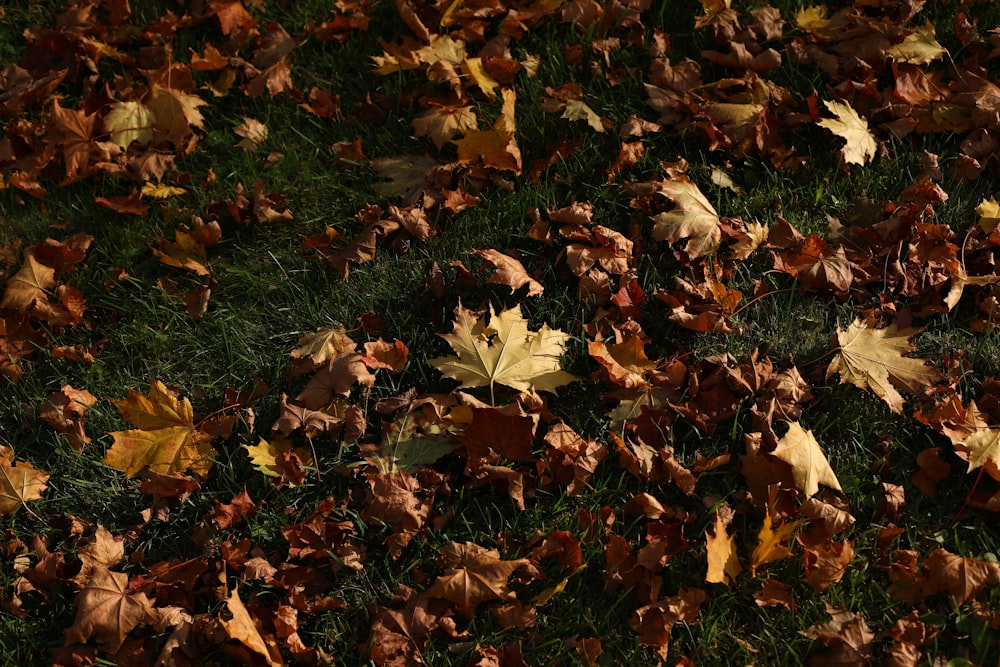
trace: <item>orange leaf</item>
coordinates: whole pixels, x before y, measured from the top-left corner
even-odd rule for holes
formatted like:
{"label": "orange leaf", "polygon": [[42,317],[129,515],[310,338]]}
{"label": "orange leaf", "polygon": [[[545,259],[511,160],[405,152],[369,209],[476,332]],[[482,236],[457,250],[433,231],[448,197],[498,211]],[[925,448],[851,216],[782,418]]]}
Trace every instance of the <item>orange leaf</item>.
{"label": "orange leaf", "polygon": [[40,499],[50,476],[48,472],[37,470],[28,462],[13,463],[12,458],[0,456],[0,515],[8,515],[13,513],[28,501]]}
{"label": "orange leaf", "polygon": [[111,433],[115,441],[106,454],[105,463],[124,472],[130,478],[147,467],[154,472],[167,475],[184,472],[189,469],[203,478],[212,466],[211,458],[216,453],[209,443],[211,436],[196,429],[193,423],[193,409],[188,399],[178,399],[171,395],[160,381],[153,380],[148,398],[131,389],[127,400],[112,400],[124,418],[136,425],[138,429]]}
{"label": "orange leaf", "polygon": [[230,638],[239,642],[255,654],[263,659],[269,667],[280,667],[284,664],[282,660],[277,642],[271,634],[266,635],[261,632],[260,623],[253,618],[240,599],[235,588],[226,601],[226,605],[233,618],[229,620],[220,618],[221,623]]}

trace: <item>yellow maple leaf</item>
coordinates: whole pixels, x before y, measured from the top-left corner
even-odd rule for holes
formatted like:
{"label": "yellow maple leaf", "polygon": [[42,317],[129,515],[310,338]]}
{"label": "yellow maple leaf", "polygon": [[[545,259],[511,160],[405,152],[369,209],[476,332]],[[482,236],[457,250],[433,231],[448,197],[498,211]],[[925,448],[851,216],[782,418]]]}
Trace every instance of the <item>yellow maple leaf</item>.
{"label": "yellow maple leaf", "polygon": [[138,429],[110,433],[115,441],[104,457],[106,464],[124,472],[130,478],[147,467],[154,472],[166,475],[184,472],[189,469],[203,478],[210,470],[215,452],[210,444],[211,436],[197,429],[193,422],[193,409],[189,401],[172,396],[161,382],[152,380],[148,398],[132,389],[126,400],[112,400],[124,419],[134,424]]}
{"label": "yellow maple leaf", "polygon": [[836,353],[827,370],[827,379],[837,372],[842,383],[850,383],[862,389],[869,388],[886,402],[894,412],[902,414],[903,399],[896,387],[916,395],[921,394],[925,388],[941,380],[942,376],[922,359],[903,356],[915,350],[909,340],[921,331],[915,328],[900,329],[894,324],[882,329],[871,328],[859,319],[850,325],[846,331],[838,330],[837,336],[839,345]]}
{"label": "yellow maple leaf", "polygon": [[733,538],[727,533],[725,521],[720,513],[716,511],[715,516],[714,534],[706,534],[706,545],[708,566],[705,581],[709,583],[723,583],[728,585],[731,578],[735,578],[742,570]]}
{"label": "yellow maple leaf", "polygon": [[785,545],[791,538],[801,521],[796,521],[783,524],[775,528],[770,513],[765,516],[763,525],[758,536],[758,543],[752,552],[750,567],[751,576],[756,576],[757,569],[762,565],[789,557],[791,553],[790,549]]}
{"label": "yellow maple leaf", "polygon": [[140,192],[144,196],[149,196],[158,199],[166,199],[170,197],[185,194],[187,190],[177,187],[168,185],[164,183],[159,183],[145,182]]}
{"label": "yellow maple leaf", "polygon": [[656,240],[674,243],[688,238],[684,251],[692,258],[702,257],[713,253],[718,249],[721,238],[720,220],[717,212],[694,182],[685,175],[680,175],[672,179],[660,181],[657,185],[658,192],[671,200],[674,204],[674,209],[653,216],[654,225],[652,233]]}
{"label": "yellow maple leaf", "polygon": [[969,464],[968,472],[981,467],[995,479],[1000,480],[1000,428],[976,430],[964,440],[957,448],[962,456],[968,460]]}
{"label": "yellow maple leaf", "polygon": [[561,369],[560,358],[570,337],[567,333],[544,326],[537,332],[530,330],[518,307],[506,310],[496,316],[491,307],[488,323],[485,318],[477,319],[473,313],[459,305],[452,334],[440,334],[459,355],[432,359],[429,363],[446,376],[461,381],[463,387],[489,386],[493,403],[494,384],[500,384],[522,391],[532,387],[536,390],[556,393],[556,388],[579,379]]}
{"label": "yellow maple leaf", "polygon": [[133,101],[113,103],[103,120],[104,130],[110,134],[110,141],[125,150],[133,142],[147,143],[153,140],[153,114],[147,106],[139,102]]}
{"label": "yellow maple leaf", "polygon": [[314,463],[309,451],[304,448],[293,448],[292,443],[279,434],[269,442],[260,437],[257,445],[243,445],[243,448],[247,451],[256,470],[267,476],[281,478],[285,476],[290,487],[296,486],[294,476],[287,475],[288,470],[279,459],[281,455],[289,451],[294,451],[303,466],[310,466]]}
{"label": "yellow maple leaf", "polygon": [[40,499],[50,476],[49,472],[37,470],[29,462],[13,462],[13,451],[5,447],[6,451],[0,452],[0,515],[10,515],[28,502]]}
{"label": "yellow maple leaf", "polygon": [[790,422],[788,432],[779,440],[776,448],[772,453],[775,457],[788,463],[792,469],[792,475],[797,487],[805,493],[806,497],[811,497],[818,492],[820,483],[840,491],[842,489],[827,459],[811,431],[802,428],[798,422]]}
{"label": "yellow maple leaf", "polygon": [[836,118],[817,121],[818,125],[827,129],[847,141],[842,151],[844,162],[850,164],[864,165],[874,156],[877,149],[877,142],[868,127],[867,119],[861,118],[858,114],[849,104],[831,101],[823,101],[827,108]]}
{"label": "yellow maple leaf", "polygon": [[948,52],[936,39],[934,26],[928,21],[924,26],[917,28],[904,38],[902,42],[889,48],[887,53],[894,61],[919,65],[929,63]]}

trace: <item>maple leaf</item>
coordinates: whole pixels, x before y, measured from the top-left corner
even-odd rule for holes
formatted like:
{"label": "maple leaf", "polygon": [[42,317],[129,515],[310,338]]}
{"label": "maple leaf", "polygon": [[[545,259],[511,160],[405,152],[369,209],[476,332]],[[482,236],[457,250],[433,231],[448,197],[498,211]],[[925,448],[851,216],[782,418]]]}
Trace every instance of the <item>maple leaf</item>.
{"label": "maple leaf", "polygon": [[477,129],[478,122],[473,106],[462,106],[460,107],[436,107],[429,110],[419,117],[414,119],[412,123],[416,136],[428,136],[439,150],[458,134]]}
{"label": "maple leaf", "polygon": [[148,143],[154,139],[153,126],[154,114],[145,104],[134,101],[113,103],[103,120],[103,129],[110,135],[109,140],[123,149],[127,149],[133,142]]}
{"label": "maple leaf", "polygon": [[495,315],[491,304],[489,319],[479,318],[459,304],[452,334],[440,334],[459,356],[433,358],[429,363],[446,376],[460,381],[463,387],[489,386],[493,403],[494,384],[501,384],[523,392],[529,388],[556,393],[557,388],[579,379],[561,369],[560,358],[570,337],[567,333],[549,328],[546,323],[538,332],[531,331],[518,306]]}
{"label": "maple leaf", "polygon": [[[278,436],[269,442],[260,437],[257,445],[242,445],[249,455],[256,470],[267,476],[279,478],[287,482],[292,488],[304,480],[304,472],[301,467],[313,466],[313,460],[308,450],[301,447],[295,447],[286,439],[282,436]],[[291,469],[293,458],[295,469]]]}
{"label": "maple leaf", "polygon": [[207,104],[204,100],[197,96],[171,88],[164,88],[157,84],[153,85],[148,106],[153,115],[156,127],[166,135],[166,139],[179,147],[184,146],[186,140],[192,133],[193,128],[204,129],[204,118],[198,108]]}
{"label": "maple leaf", "polygon": [[86,587],[78,593],[74,601],[77,611],[75,622],[66,632],[65,644],[84,643],[92,637],[107,645],[112,652],[117,651],[129,633],[138,626],[152,623],[155,619],[155,613],[151,603],[143,592],[131,593],[129,589],[129,577],[126,573],[114,572],[98,565]]}
{"label": "maple leaf", "polygon": [[665,660],[668,654],[670,634],[674,625],[680,621],[695,623],[700,615],[700,607],[707,599],[707,594],[701,589],[682,588],[676,596],[665,598],[635,610],[629,621],[630,626],[638,635],[639,643],[657,648],[658,654]]}
{"label": "maple leaf", "polygon": [[507,581],[510,575],[518,568],[529,563],[528,559],[501,560],[498,550],[484,548],[471,542],[460,544],[453,542],[442,549],[442,555],[450,566],[446,573],[438,577],[428,591],[430,595],[447,599],[456,605],[460,612],[470,618],[475,615],[475,609],[480,603],[492,600],[508,600],[514,598],[514,594],[508,588]]}
{"label": "maple leaf", "polygon": [[825,119],[817,121],[818,125],[827,129],[848,142],[842,150],[844,162],[851,164],[865,165],[874,155],[877,149],[877,142],[868,128],[867,120],[861,118],[849,104],[832,101],[823,101],[828,110],[835,115],[837,119]]}
{"label": "maple leaf", "polygon": [[947,53],[946,49],[935,39],[935,27],[928,21],[925,25],[916,29],[904,38],[902,42],[889,48],[887,54],[896,62],[913,64],[918,65],[927,64]]}
{"label": "maple leaf", "polygon": [[29,462],[13,462],[13,453],[8,448],[6,452],[0,452],[0,515],[8,515],[12,514],[29,501],[41,499],[51,473],[35,469]]}
{"label": "maple leaf", "polygon": [[110,433],[115,441],[106,454],[105,463],[132,477],[147,467],[154,472],[167,475],[191,470],[203,478],[212,466],[211,458],[216,453],[210,444],[211,436],[197,429],[193,423],[193,408],[188,400],[175,398],[160,381],[152,380],[148,398],[131,389],[126,400],[112,400],[124,418],[136,425],[138,429]]}
{"label": "maple leaf", "polygon": [[223,618],[219,619],[228,636],[232,639],[239,642],[257,656],[263,659],[268,667],[280,667],[284,665],[276,639],[271,635],[262,632],[260,622],[255,620],[240,599],[235,587],[226,601],[227,608],[232,616],[229,620]]}
{"label": "maple leaf", "polygon": [[268,136],[268,129],[265,124],[255,119],[243,117],[242,122],[234,127],[234,133],[243,138],[235,145],[250,151],[255,151],[260,145]]}
{"label": "maple leaf", "polygon": [[827,378],[838,372],[842,383],[848,382],[862,389],[869,388],[886,402],[895,413],[902,414],[903,400],[896,387],[917,395],[922,394],[926,388],[944,379],[938,371],[926,365],[926,360],[902,356],[915,350],[909,340],[921,331],[915,328],[900,329],[894,324],[882,329],[874,329],[867,325],[859,318],[844,331],[837,329],[838,349],[827,370]]}
{"label": "maple leaf", "polygon": [[140,194],[143,196],[148,196],[157,199],[166,199],[171,197],[186,194],[186,189],[168,185],[164,183],[152,183],[148,182],[143,184]]}
{"label": "maple leaf", "polygon": [[995,479],[1000,480],[1000,429],[983,429],[970,434],[957,448],[962,456],[968,460],[969,464],[968,472],[981,467]]}
{"label": "maple leaf", "polygon": [[46,302],[46,290],[56,286],[55,269],[42,263],[35,257],[35,253],[31,247],[24,251],[24,262],[21,268],[7,280],[6,288],[0,308],[5,308],[24,313],[36,302]]}
{"label": "maple leaf", "polygon": [[790,422],[788,432],[779,441],[772,454],[792,466],[792,474],[797,487],[805,493],[806,497],[811,497],[818,492],[820,482],[841,492],[842,489],[823,452],[811,431],[803,429],[798,422]]}
{"label": "maple leaf", "polygon": [[675,243],[683,239],[688,239],[684,251],[692,258],[702,257],[713,253],[718,249],[721,238],[720,219],[714,208],[694,182],[684,174],[670,180],[663,180],[656,184],[656,191],[671,200],[675,206],[672,210],[652,216],[654,223],[652,233],[655,240]]}
{"label": "maple leaf", "polygon": [[527,286],[527,296],[537,296],[543,293],[544,287],[529,274],[520,261],[493,249],[477,249],[470,251],[470,254],[480,256],[488,265],[496,268],[496,272],[485,281],[489,284],[500,284],[510,286],[512,294],[522,286]]}
{"label": "maple leaf", "polygon": [[[706,534],[706,543],[708,566],[705,581],[709,583],[723,583],[728,585],[731,578],[738,576],[743,569],[738,557],[733,537],[728,534],[726,528],[727,522],[722,512],[718,511],[715,514],[714,534]],[[731,521],[733,511],[729,510],[729,514]]]}
{"label": "maple leaf", "polygon": [[491,130],[469,130],[462,139],[454,140],[458,151],[458,162],[462,164],[473,164],[481,162],[485,166],[497,169],[511,171],[518,176],[522,171],[522,156],[515,137],[515,118],[514,113],[516,94],[514,90],[507,88],[502,91],[503,103],[500,116]]}
{"label": "maple leaf", "polygon": [[753,551],[751,557],[750,571],[752,576],[756,576],[757,569],[764,564],[783,559],[791,556],[791,551],[785,544],[792,536],[801,521],[790,522],[779,525],[777,529],[773,529],[773,522],[771,512],[765,515],[763,525],[758,535],[758,542]]}

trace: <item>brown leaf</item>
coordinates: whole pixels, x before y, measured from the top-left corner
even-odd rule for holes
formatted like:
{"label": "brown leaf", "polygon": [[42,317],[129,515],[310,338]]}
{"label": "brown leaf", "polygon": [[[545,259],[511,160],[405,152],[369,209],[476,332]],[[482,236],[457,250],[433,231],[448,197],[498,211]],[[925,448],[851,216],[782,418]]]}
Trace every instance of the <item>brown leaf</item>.
{"label": "brown leaf", "polygon": [[488,265],[497,268],[496,272],[485,281],[489,284],[501,284],[510,287],[512,294],[523,286],[527,286],[527,296],[537,296],[543,293],[544,287],[529,274],[520,261],[509,256],[492,249],[477,249],[469,252],[471,254],[480,256]]}
{"label": "brown leaf", "polygon": [[427,522],[433,506],[433,494],[425,491],[419,481],[407,471],[398,470],[393,472],[379,473],[371,473],[367,475],[370,494],[361,513],[362,519],[370,523],[377,521],[390,525],[394,530],[388,541],[390,552],[397,559],[403,548],[414,538]]}
{"label": "brown leaf", "polygon": [[155,618],[153,607],[144,593],[130,593],[129,588],[129,577],[123,573],[110,571],[100,564],[95,570],[87,586],[76,595],[74,601],[77,611],[75,622],[66,632],[66,645],[86,642],[92,638],[107,645],[112,653],[120,648],[129,632],[138,626],[151,624]]}
{"label": "brown leaf", "polygon": [[790,585],[773,579],[765,579],[762,583],[761,590],[754,594],[755,603],[759,607],[784,606],[795,615],[796,612],[796,603],[790,592]]}
{"label": "brown leaf", "polygon": [[803,564],[805,573],[804,580],[818,593],[825,591],[832,585],[840,581],[854,557],[853,542],[848,540],[840,542],[830,540],[824,543],[805,547]]}
{"label": "brown leaf", "polygon": [[67,384],[58,392],[53,392],[39,411],[39,417],[57,431],[65,434],[71,446],[77,451],[82,451],[83,446],[91,441],[84,431],[84,423],[83,416],[89,408],[94,406],[98,399],[86,390],[78,390]]}
{"label": "brown leaf", "polygon": [[655,647],[661,658],[666,659],[669,651],[669,641],[672,628],[679,620],[691,624],[698,620],[701,605],[706,601],[707,595],[704,590],[696,589],[682,588],[676,596],[661,599],[657,602],[637,609],[630,618],[629,624],[638,635],[639,644]]}
{"label": "brown leaf", "polygon": [[526,559],[502,560],[497,550],[483,548],[469,541],[463,545],[454,542],[443,548],[442,554],[449,567],[445,574],[438,577],[427,593],[432,595],[445,598],[454,603],[462,614],[470,618],[474,616],[476,607],[483,602],[494,600],[510,600],[515,598],[514,593],[508,589],[507,579],[519,567],[530,562]]}

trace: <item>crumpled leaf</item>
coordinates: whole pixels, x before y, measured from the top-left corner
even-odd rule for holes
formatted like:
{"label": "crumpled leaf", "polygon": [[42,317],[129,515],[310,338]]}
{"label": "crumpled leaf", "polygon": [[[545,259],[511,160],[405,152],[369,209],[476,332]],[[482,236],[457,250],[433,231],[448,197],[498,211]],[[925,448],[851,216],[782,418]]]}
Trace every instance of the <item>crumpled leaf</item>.
{"label": "crumpled leaf", "polygon": [[837,336],[839,347],[825,374],[829,378],[835,373],[839,374],[842,383],[848,382],[862,389],[869,388],[886,402],[895,413],[902,414],[903,399],[896,388],[902,389],[912,394],[919,395],[928,387],[943,379],[941,374],[922,359],[903,356],[916,349],[909,341],[921,330],[914,328],[900,329],[894,324],[882,329],[873,329],[858,318],[845,332],[838,329]]}
{"label": "crumpled leaf", "polygon": [[519,307],[506,310],[496,316],[491,308],[488,322],[459,305],[452,334],[440,334],[459,355],[432,359],[429,363],[446,376],[461,381],[463,387],[489,386],[492,396],[494,384],[501,384],[520,391],[533,387],[537,390],[555,393],[557,388],[579,379],[561,369],[560,360],[570,336],[563,331],[550,329],[546,324],[537,332],[530,331]]}
{"label": "crumpled leaf", "polygon": [[126,400],[112,400],[124,418],[136,425],[138,429],[110,433],[115,440],[106,453],[105,463],[132,477],[147,467],[154,472],[167,475],[191,470],[200,477],[205,477],[210,469],[215,452],[210,444],[211,436],[197,429],[193,423],[193,408],[188,400],[175,398],[160,381],[152,380],[148,398],[132,389]]}

